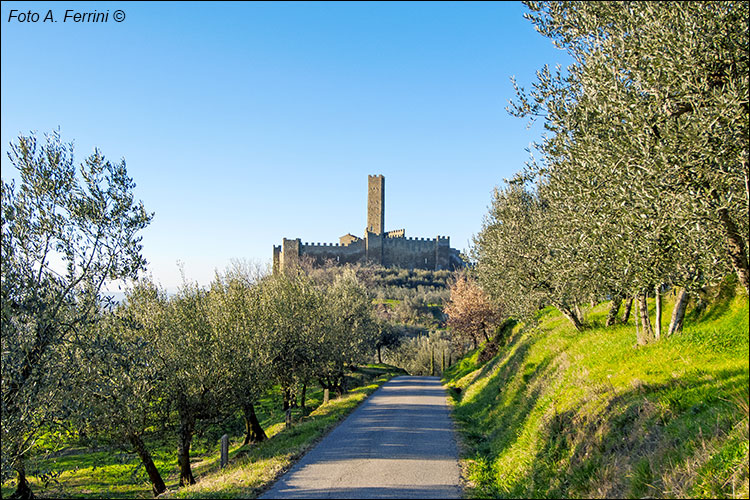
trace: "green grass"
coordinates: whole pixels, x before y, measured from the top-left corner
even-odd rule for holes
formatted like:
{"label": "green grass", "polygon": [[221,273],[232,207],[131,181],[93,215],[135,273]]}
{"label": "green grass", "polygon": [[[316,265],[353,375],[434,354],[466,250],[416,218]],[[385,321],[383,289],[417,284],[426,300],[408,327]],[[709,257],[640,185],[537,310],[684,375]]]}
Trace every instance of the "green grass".
{"label": "green grass", "polygon": [[[310,414],[303,414],[299,408],[293,412],[294,425],[289,429],[284,428],[284,414],[280,408],[280,391],[275,387],[256,407],[259,419],[270,439],[257,445],[241,446],[244,438],[241,418],[219,424],[206,426],[194,439],[191,450],[192,468],[198,484],[185,488],[178,488],[179,471],[176,460],[176,446],[172,435],[162,442],[152,441],[148,443],[156,466],[160,471],[169,490],[166,497],[193,498],[197,497],[208,498],[254,497],[286,470],[306,451],[378,387],[395,375],[406,374],[402,370],[386,364],[374,364],[356,368],[347,376],[347,385],[354,389],[322,406],[323,392],[318,386],[308,389],[307,407]],[[150,483],[137,456],[106,445],[102,450],[68,445],[59,452],[45,456],[39,455],[28,461],[27,468],[32,489],[37,497],[114,498],[152,498]],[[218,440],[226,432],[230,434],[229,466],[220,471]],[[14,490],[14,481],[2,484],[2,497],[8,497]]]}
{"label": "green grass", "polygon": [[[535,327],[516,327],[510,340],[491,361],[479,366],[475,351],[447,370],[444,378],[455,401],[454,412],[463,440],[462,462],[468,482],[467,495],[474,497],[515,497],[550,498],[587,497],[748,497],[748,296],[723,295],[699,314],[690,312],[683,333],[637,348],[634,324],[603,328],[609,303],[600,304],[586,313],[592,327],[579,333],[553,308],[542,310]],[[667,300],[665,318],[668,324],[672,303]]]}

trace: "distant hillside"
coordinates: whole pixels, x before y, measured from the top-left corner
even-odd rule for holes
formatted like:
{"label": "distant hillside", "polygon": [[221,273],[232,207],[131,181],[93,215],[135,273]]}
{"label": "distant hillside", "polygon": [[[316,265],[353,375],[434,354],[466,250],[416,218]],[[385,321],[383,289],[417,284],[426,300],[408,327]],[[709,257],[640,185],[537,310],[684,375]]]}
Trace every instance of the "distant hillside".
{"label": "distant hillside", "polygon": [[329,280],[344,269],[353,269],[359,280],[364,283],[373,298],[400,300],[420,294],[422,295],[433,294],[428,302],[442,304],[442,301],[448,297],[448,289],[453,275],[453,271],[443,270],[402,269],[397,267],[386,267],[371,265],[350,264],[345,266],[317,267],[310,266],[306,267],[306,273],[320,280]]}
{"label": "distant hillside", "polygon": [[[478,362],[480,352],[476,350],[446,372],[445,379],[456,401],[455,413],[465,446],[462,460],[466,466],[469,497],[534,498],[601,497],[748,497],[748,299],[745,295],[725,297],[691,310],[683,333],[637,349],[632,318],[629,325],[603,328],[609,303],[600,304],[588,313],[595,327],[579,333],[554,309],[541,310],[536,327],[517,325],[509,342],[484,365]],[[673,304],[667,304],[665,317],[669,317]]]}

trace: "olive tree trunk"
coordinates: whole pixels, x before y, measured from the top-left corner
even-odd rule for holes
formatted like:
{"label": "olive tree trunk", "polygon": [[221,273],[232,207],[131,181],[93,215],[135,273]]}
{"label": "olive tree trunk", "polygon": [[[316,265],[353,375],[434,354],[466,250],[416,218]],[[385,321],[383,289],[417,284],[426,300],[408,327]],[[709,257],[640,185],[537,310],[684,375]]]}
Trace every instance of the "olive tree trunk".
{"label": "olive tree trunk", "polygon": [[180,470],[180,476],[179,485],[183,486],[195,484],[195,480],[192,471],[190,461],[190,448],[195,426],[195,419],[190,415],[186,415],[181,412],[180,419],[180,424],[178,434],[178,462]]}
{"label": "olive tree trunk", "polygon": [[580,323],[582,327],[584,319],[584,314],[577,301],[574,304],[574,311],[579,323]]}
{"label": "olive tree trunk", "polygon": [[583,324],[582,319],[575,311],[568,307],[564,305],[558,305],[557,307],[564,316],[572,322],[577,331],[583,331]]}
{"label": "olive tree trunk", "polygon": [[152,485],[152,492],[155,498],[166,491],[166,486],[147,449],[141,437],[136,434],[130,434],[128,439],[142,462],[148,475],[150,481]]}
{"label": "olive tree trunk", "polygon": [[654,332],[649,317],[647,299],[647,290],[637,295],[637,304],[638,314],[641,325],[640,335],[638,335],[638,345],[644,345],[650,342],[654,339]]}
{"label": "olive tree trunk", "polygon": [[27,479],[25,469],[25,460],[23,456],[19,456],[17,459],[16,464],[14,468],[17,476],[17,482],[16,489],[12,495],[8,498],[22,500],[35,498]]}
{"label": "olive tree trunk", "polygon": [[611,304],[606,322],[606,326],[611,326],[615,324],[620,310],[623,298],[622,294],[618,294],[613,296]]}
{"label": "olive tree trunk", "polygon": [[243,413],[246,431],[245,439],[242,445],[246,445],[252,443],[258,443],[268,438],[258,420],[253,404],[247,404],[243,406]]}
{"label": "olive tree trunk", "polygon": [[660,340],[662,327],[662,311],[663,313],[662,301],[661,284],[656,286],[654,291],[655,295],[655,314],[654,337],[655,340]]}
{"label": "olive tree trunk", "polygon": [[732,220],[726,208],[721,208],[718,212],[725,235],[728,253],[733,266],[734,267],[740,282],[750,295],[750,272],[748,268],[748,257],[743,237],[740,233],[738,228]]}
{"label": "olive tree trunk", "polygon": [[631,313],[633,301],[634,300],[633,296],[629,296],[631,297],[628,297],[625,303],[625,307],[623,313],[622,320],[621,320],[623,324],[626,324],[628,321]]}
{"label": "olive tree trunk", "polygon": [[689,299],[689,295],[686,289],[682,289],[679,294],[673,310],[667,335],[669,336],[682,330],[685,312]]}

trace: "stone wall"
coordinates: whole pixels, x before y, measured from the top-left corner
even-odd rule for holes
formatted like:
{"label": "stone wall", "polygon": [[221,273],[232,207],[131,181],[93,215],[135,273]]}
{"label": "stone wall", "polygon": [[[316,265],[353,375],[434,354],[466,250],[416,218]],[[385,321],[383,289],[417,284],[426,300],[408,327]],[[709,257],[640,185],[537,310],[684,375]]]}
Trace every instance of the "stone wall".
{"label": "stone wall", "polygon": [[449,238],[439,236],[435,238],[387,238],[383,240],[383,265],[387,267],[417,268],[434,270],[439,269],[447,269],[451,268]]}
{"label": "stone wall", "polygon": [[368,194],[367,217],[367,224],[366,231],[374,233],[379,235],[383,234],[385,226],[384,220],[385,208],[385,188],[383,175],[368,175]]}
{"label": "stone wall", "polygon": [[449,237],[425,238],[389,238],[368,232],[365,239],[355,241],[348,245],[328,243],[304,243],[297,239],[283,239],[281,247],[274,247],[274,270],[298,263],[300,258],[304,256],[311,257],[315,265],[321,265],[329,261],[338,264],[368,263],[390,267],[412,268],[433,270],[452,269],[461,265],[457,250],[451,249]]}
{"label": "stone wall", "polygon": [[387,267],[415,268],[432,270],[451,269],[463,266],[458,250],[450,248],[450,241],[448,237],[426,238],[406,238],[404,229],[384,232],[385,188],[383,175],[368,175],[367,225],[364,240],[348,233],[340,238],[340,244],[318,243],[303,243],[298,239],[288,239],[284,238],[280,247],[273,246],[273,267],[274,271],[297,265],[301,257],[308,256],[318,265],[331,261],[338,264],[355,263],[366,263],[380,265]]}
{"label": "stone wall", "polygon": [[338,264],[342,264],[364,262],[366,258],[365,240],[357,240],[348,245],[344,245],[323,243],[303,243],[300,247],[300,255],[312,257],[316,265],[321,265],[329,260]]}

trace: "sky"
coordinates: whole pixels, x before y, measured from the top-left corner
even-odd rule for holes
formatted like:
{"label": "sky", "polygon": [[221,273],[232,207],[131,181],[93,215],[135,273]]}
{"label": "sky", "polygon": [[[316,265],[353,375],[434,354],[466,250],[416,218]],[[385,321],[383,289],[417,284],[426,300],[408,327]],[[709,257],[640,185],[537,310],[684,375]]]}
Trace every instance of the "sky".
{"label": "sky", "polygon": [[[98,147],[110,161],[126,160],[128,172],[136,183],[135,196],[156,216],[141,236],[150,275],[170,290],[182,283],[178,260],[188,278],[205,285],[234,259],[270,264],[273,247],[285,237],[333,244],[344,233],[363,234],[366,220],[367,174],[384,174],[386,181],[385,220],[386,230],[405,228],[407,237],[450,236],[452,247],[467,251],[488,209],[493,188],[524,167],[530,144],[541,137],[541,127],[509,115],[505,108],[514,97],[511,76],[528,89],[543,64],[567,66],[571,60],[522,17],[527,8],[518,2],[440,3],[262,3],[2,2],[0,64],[2,180],[18,178],[7,156],[9,142],[34,130],[40,135],[59,128],[64,141],[74,141],[77,164]],[[74,13],[108,13],[106,22],[74,22]],[[29,11],[40,14],[37,22],[22,19]]]}

